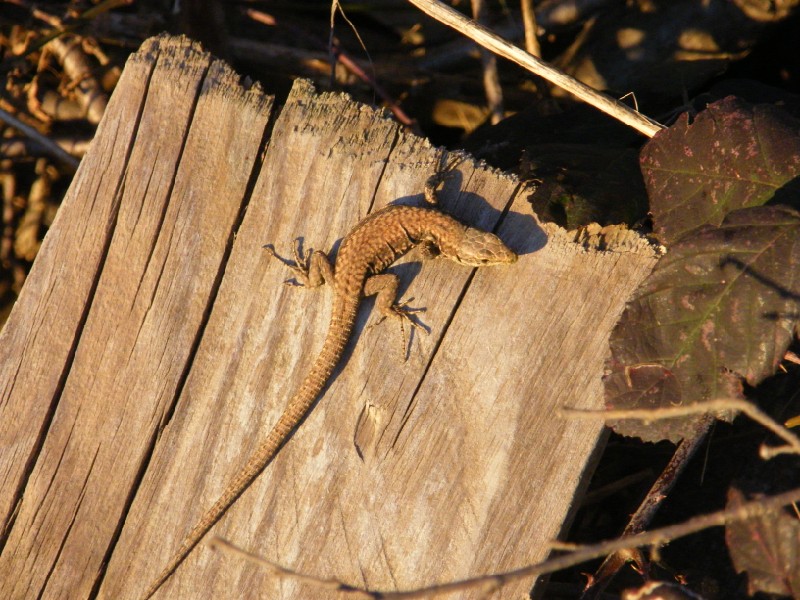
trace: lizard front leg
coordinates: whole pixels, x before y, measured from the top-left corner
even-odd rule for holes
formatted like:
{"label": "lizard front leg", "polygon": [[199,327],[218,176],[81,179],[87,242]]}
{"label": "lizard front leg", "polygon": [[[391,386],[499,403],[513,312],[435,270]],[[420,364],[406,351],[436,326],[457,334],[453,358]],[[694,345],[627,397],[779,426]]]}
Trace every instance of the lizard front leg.
{"label": "lizard front leg", "polygon": [[333,284],[334,280],[334,269],[327,255],[321,251],[309,251],[303,255],[299,239],[296,239],[293,251],[294,262],[278,255],[272,245],[268,244],[263,247],[269,254],[279,260],[294,272],[294,280],[288,278],[284,283],[290,285],[299,285],[310,288],[316,288],[326,283]]}
{"label": "lizard front leg", "polygon": [[424,186],[424,197],[426,202],[434,206],[439,204],[438,194],[440,186],[447,180],[455,176],[454,168],[467,157],[464,155],[457,155],[447,166],[439,170],[427,179]]}

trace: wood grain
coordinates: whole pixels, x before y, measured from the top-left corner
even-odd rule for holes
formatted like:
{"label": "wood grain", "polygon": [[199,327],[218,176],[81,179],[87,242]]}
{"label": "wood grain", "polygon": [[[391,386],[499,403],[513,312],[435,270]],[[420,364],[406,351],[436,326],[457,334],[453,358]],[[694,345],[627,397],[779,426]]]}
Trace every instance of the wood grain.
{"label": "wood grain", "polygon": [[[164,48],[154,41],[132,57],[103,124],[39,257],[45,261],[53,258],[58,268],[31,273],[32,285],[47,291],[37,297],[23,296],[3,334],[13,339],[18,331],[36,328],[43,338],[34,363],[22,359],[9,404],[48,402],[55,407],[40,426],[47,429],[43,445],[30,450],[32,470],[16,500],[20,505],[0,560],[0,588],[2,597],[87,597],[96,584],[157,435],[160,423],[171,409],[187,369],[217,283],[266,122],[268,105],[260,94],[253,96],[236,89],[236,75],[188,43],[180,40]],[[62,341],[58,325],[31,323],[53,303],[74,302],[75,288],[56,270],[63,266],[78,272],[82,302],[71,339]],[[63,376],[61,387],[45,391],[22,386],[38,374]],[[65,352],[59,347],[69,341],[74,345]]]}
{"label": "wood grain", "polygon": [[[184,40],[163,37],[148,41],[127,66],[96,140],[79,173],[3,335],[4,410],[18,425],[0,430],[17,455],[3,459],[1,496],[9,533],[0,560],[3,597],[137,598],[271,427],[321,346],[330,312],[331,291],[284,286],[287,269],[260,249],[267,242],[288,256],[295,236],[307,247],[330,249],[361,217],[390,202],[420,203],[424,181],[443,162],[442,152],[403,131],[383,114],[337,94],[317,94],[307,82],[297,81],[284,106],[270,117],[271,100],[254,88],[245,91],[230,70]],[[401,297],[413,297],[430,335],[416,335],[406,361],[400,333],[391,322],[372,328],[367,300],[343,362],[315,408],[281,453],[212,531],[293,570],[378,590],[408,589],[520,566],[543,558],[568,521],[575,496],[586,483],[602,429],[597,424],[564,421],[554,415],[558,405],[599,407],[606,341],[628,295],[654,265],[651,252],[593,252],[570,242],[560,229],[537,224],[519,182],[464,158],[444,187],[442,207],[475,226],[493,229],[522,255],[517,265],[475,271],[443,260],[422,264],[412,255],[392,269],[402,277]],[[279,579],[200,545],[159,592],[161,598],[327,598],[308,584]],[[525,597],[533,582],[522,582],[489,597]]]}

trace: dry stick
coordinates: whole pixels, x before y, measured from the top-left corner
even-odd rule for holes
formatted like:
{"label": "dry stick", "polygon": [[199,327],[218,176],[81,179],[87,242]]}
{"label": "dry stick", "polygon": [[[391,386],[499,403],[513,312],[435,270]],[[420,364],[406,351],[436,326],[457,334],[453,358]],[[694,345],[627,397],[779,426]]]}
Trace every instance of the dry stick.
{"label": "dry stick", "polygon": [[525,49],[531,56],[541,57],[541,48],[537,36],[537,28],[536,17],[533,5],[533,0],[521,0],[521,11],[525,35]]}
{"label": "dry stick", "polygon": [[383,99],[387,107],[394,115],[397,120],[405,126],[417,129],[416,122],[407,114],[387,91],[378,82],[375,77],[370,75],[344,51],[336,45],[333,50],[336,58],[342,65],[358,77],[373,87],[374,91]]}
{"label": "dry stick", "polygon": [[[644,531],[660,508],[689,462],[706,438],[714,421],[713,415],[706,414],[696,421],[690,434],[681,441],[670,460],[650,489],[623,531],[620,537],[628,537]],[[641,564],[643,562],[637,552],[623,551],[609,555],[595,572],[591,586],[583,593],[583,600],[600,597],[609,582],[629,559]]]}
{"label": "dry stick", "polygon": [[80,161],[72,156],[52,141],[32,127],[27,125],[6,111],[0,108],[0,119],[23,134],[42,146],[44,150],[51,154],[55,158],[63,162],[73,169],[77,169]]}
{"label": "dry stick", "polygon": [[611,97],[601,93],[560,71],[501,38],[495,34],[437,0],[409,0],[409,2],[433,18],[454,29],[491,51],[514,62],[569,92],[584,101],[635,129],[650,138],[663,128],[661,124],[633,110]]}
{"label": "dry stick", "polygon": [[753,404],[744,400],[729,398],[723,398],[696,403],[683,406],[651,409],[609,410],[587,410],[564,407],[560,409],[561,414],[570,418],[611,420],[624,419],[637,419],[647,423],[659,420],[687,416],[700,413],[716,413],[726,411],[732,411],[741,412],[769,430],[786,442],[786,446],[776,447],[761,446],[760,455],[762,459],[769,459],[781,454],[800,454],[800,439],[787,429],[775,421]]}
{"label": "dry stick", "polygon": [[[340,62],[343,66],[357,77],[372,87],[374,91],[385,103],[387,107],[401,124],[411,128],[416,128],[416,122],[407,115],[390,94],[352,58],[336,43],[332,49],[334,58]],[[321,43],[312,35],[307,35],[303,32],[298,32],[297,27],[285,26],[274,19],[273,15],[251,8],[243,10],[244,14],[256,22],[269,26],[279,27],[285,27],[290,33],[303,35],[316,46],[325,47],[325,44]],[[278,47],[274,45],[263,44],[264,47]]]}
{"label": "dry stick", "polygon": [[[493,126],[498,123],[504,118],[503,101],[503,94],[497,67],[497,61],[496,57],[485,49],[481,49],[480,52],[482,67],[484,89],[490,114],[490,121]],[[471,0],[471,4],[474,18],[476,22],[483,23],[487,22],[487,8],[484,0]]]}
{"label": "dry stick", "polygon": [[781,494],[752,501],[736,507],[692,518],[684,522],[628,537],[580,547],[574,552],[523,568],[405,592],[380,592],[361,589],[330,579],[324,580],[290,571],[253,554],[243,550],[218,537],[208,542],[212,548],[225,551],[267,568],[275,574],[296,579],[328,589],[357,594],[362,597],[383,600],[407,600],[457,592],[484,586],[500,587],[511,582],[565,569],[602,556],[625,549],[646,546],[660,546],[679,538],[715,526],[722,526],[735,521],[745,520],[763,515],[793,503],[800,501],[800,487]]}
{"label": "dry stick", "polygon": [[646,498],[636,511],[623,532],[623,536],[635,535],[642,532],[655,515],[682,472],[708,435],[714,420],[713,416],[707,414],[696,421],[691,434],[682,440],[669,462],[652,486]]}
{"label": "dry stick", "polygon": [[41,245],[40,233],[46,209],[46,199],[51,196],[52,183],[57,177],[55,167],[51,165],[49,158],[41,157],[36,160],[35,170],[36,178],[31,185],[26,204],[25,212],[20,219],[14,235],[14,247],[15,255],[28,261],[34,261]]}
{"label": "dry stick", "polygon": [[[347,16],[338,0],[334,0],[331,4],[329,41],[328,45],[330,54],[346,68],[371,85],[376,93],[382,97],[395,117],[404,125],[408,127],[415,127],[415,122],[400,107],[379,84],[375,75],[374,65],[366,46],[356,27]],[[362,69],[340,48],[338,43],[334,43],[334,26],[335,14],[338,10],[345,22],[349,25],[366,56],[373,74],[369,75],[366,71]]]}

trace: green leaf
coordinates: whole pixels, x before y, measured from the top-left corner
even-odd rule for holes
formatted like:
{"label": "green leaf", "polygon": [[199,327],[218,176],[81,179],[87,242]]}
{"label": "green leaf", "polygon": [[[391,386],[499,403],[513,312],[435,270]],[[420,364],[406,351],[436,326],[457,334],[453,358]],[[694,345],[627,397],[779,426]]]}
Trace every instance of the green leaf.
{"label": "green leaf", "polygon": [[[607,404],[616,409],[669,407],[719,398],[741,396],[741,377],[753,386],[773,374],[796,332],[800,310],[800,213],[788,207],[768,206],[738,210],[728,215],[720,227],[705,226],[686,236],[674,245],[636,292],[611,336],[612,357],[608,363],[605,384]],[[688,419],[674,419],[646,424],[632,420],[620,421],[614,428],[620,433],[654,441],[666,438],[677,442],[688,428]]]}

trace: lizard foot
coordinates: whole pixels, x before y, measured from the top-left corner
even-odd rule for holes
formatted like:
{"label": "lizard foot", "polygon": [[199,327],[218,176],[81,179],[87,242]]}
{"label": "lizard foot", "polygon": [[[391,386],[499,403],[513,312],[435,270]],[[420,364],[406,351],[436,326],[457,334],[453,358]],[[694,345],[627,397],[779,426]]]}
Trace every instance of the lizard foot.
{"label": "lizard foot", "polygon": [[313,252],[309,249],[305,254],[302,249],[301,240],[297,237],[293,250],[293,261],[278,255],[272,244],[268,244],[263,247],[269,254],[277,259],[294,272],[294,278],[285,279],[284,284],[292,286],[317,287],[328,280],[329,263],[326,255],[321,251]]}
{"label": "lizard foot", "polygon": [[[408,303],[414,300],[410,298],[393,304],[385,311],[384,311],[377,321],[367,328],[370,328],[381,323],[388,317],[399,320],[402,342],[401,351],[404,360],[407,360],[410,352],[413,331],[416,330],[426,334],[430,334],[430,329],[418,320],[414,315],[425,312],[426,308],[414,308],[408,307]],[[407,333],[407,324],[411,326]]]}

